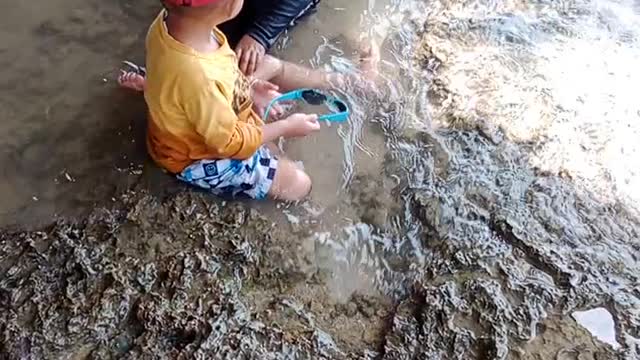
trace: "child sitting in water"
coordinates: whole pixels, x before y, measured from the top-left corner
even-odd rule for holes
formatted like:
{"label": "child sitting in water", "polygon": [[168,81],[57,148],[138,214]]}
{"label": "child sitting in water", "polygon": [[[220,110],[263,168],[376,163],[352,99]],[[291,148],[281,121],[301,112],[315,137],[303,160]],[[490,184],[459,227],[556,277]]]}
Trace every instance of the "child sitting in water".
{"label": "child sitting in water", "polygon": [[[186,182],[223,196],[246,196],[257,199],[268,197],[295,202],[305,197],[311,190],[311,179],[290,160],[276,157],[269,145],[279,138],[303,137],[321,129],[316,115],[294,114],[284,119],[265,124],[255,110],[262,111],[281,89],[285,91],[306,87],[325,89],[333,85],[342,86],[354,79],[341,74],[334,74],[311,70],[267,56],[256,70],[252,80],[245,78],[239,71],[235,54],[229,46],[225,37],[218,29],[218,25],[236,16],[242,7],[243,0],[162,0],[165,8],[151,25],[146,40],[147,62],[146,78],[136,73],[122,73],[119,79],[121,86],[143,91],[149,110],[147,145],[150,155],[157,164]],[[362,61],[364,71],[374,72],[375,56],[373,48],[369,58]]]}

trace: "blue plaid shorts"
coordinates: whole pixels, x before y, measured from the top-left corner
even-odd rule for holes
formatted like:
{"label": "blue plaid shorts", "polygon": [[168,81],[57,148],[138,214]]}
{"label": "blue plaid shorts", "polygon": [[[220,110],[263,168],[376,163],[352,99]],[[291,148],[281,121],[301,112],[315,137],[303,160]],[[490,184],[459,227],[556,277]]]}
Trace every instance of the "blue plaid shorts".
{"label": "blue plaid shorts", "polygon": [[265,147],[260,147],[253,156],[245,160],[222,159],[218,160],[200,160],[190,165],[177,176],[180,180],[213,193],[224,198],[243,198],[262,199],[266,198],[275,178],[278,162],[277,158]]}

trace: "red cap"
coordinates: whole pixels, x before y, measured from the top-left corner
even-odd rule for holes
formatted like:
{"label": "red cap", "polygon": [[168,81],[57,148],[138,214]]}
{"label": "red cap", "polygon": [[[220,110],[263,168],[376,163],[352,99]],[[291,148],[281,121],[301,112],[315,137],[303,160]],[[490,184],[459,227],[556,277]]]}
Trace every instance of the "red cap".
{"label": "red cap", "polygon": [[176,6],[195,7],[205,6],[208,5],[221,1],[222,0],[164,0],[164,2],[168,5]]}

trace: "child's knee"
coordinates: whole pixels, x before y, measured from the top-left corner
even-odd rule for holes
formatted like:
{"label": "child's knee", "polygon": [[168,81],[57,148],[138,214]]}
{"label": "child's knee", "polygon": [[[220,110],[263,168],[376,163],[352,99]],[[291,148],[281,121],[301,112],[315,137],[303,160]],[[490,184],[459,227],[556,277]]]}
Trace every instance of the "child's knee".
{"label": "child's knee", "polygon": [[302,195],[301,197],[303,198],[309,195],[312,189],[312,181],[308,174],[301,170],[299,170],[300,182],[301,191]]}
{"label": "child's knee", "polygon": [[300,170],[296,170],[294,179],[289,189],[288,200],[293,201],[299,201],[304,199],[310,194],[312,186],[312,180],[304,171]]}
{"label": "child's knee", "polygon": [[280,200],[291,201],[300,201],[310,194],[312,182],[309,176],[303,170],[298,169],[296,165],[290,162],[281,161],[278,171],[276,173],[276,177],[271,189],[270,194],[272,197]]}

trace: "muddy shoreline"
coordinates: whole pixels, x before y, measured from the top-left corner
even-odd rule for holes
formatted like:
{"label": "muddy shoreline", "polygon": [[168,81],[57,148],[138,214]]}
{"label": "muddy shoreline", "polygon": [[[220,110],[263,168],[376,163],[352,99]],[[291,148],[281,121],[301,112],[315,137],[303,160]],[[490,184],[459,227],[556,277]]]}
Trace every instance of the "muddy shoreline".
{"label": "muddy shoreline", "polygon": [[[36,358],[144,358],[151,355],[162,358],[346,358],[397,359],[420,357],[449,359],[488,358],[506,358],[545,359],[565,352],[589,359],[617,359],[611,350],[591,338],[587,332],[557,310],[549,309],[548,318],[535,326],[541,335],[530,342],[513,335],[494,333],[504,325],[506,330],[526,318],[509,318],[520,313],[503,307],[514,297],[537,297],[531,290],[514,288],[502,295],[499,282],[468,271],[426,276],[399,296],[354,293],[344,302],[336,301],[327,286],[328,273],[312,266],[305,268],[311,253],[304,247],[306,234],[279,229],[255,211],[241,204],[219,204],[202,194],[184,193],[162,202],[144,193],[127,192],[113,209],[98,210],[79,223],[60,222],[37,232],[0,234],[0,281],[1,331],[0,352],[9,359]],[[483,327],[487,320],[499,327]],[[500,303],[494,296],[505,296]]]}

